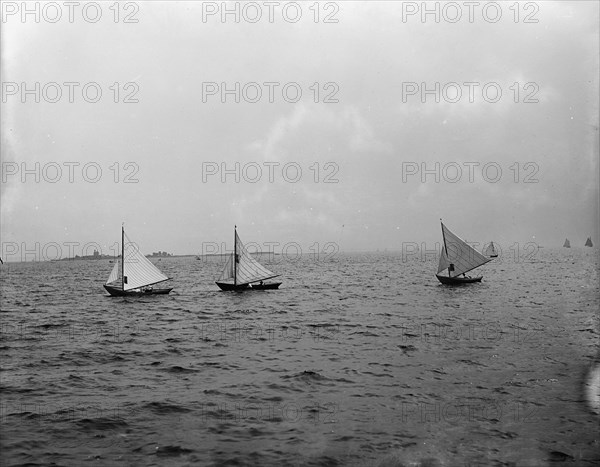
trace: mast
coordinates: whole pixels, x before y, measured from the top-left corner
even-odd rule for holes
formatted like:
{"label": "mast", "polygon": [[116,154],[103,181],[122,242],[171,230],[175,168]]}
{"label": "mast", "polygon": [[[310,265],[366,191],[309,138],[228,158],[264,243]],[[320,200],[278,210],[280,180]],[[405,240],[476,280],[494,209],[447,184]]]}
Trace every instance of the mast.
{"label": "mast", "polygon": [[124,242],[124,227],[122,223],[122,229],[121,250],[121,273],[122,279],[121,277],[122,287],[121,291],[122,290],[124,291]]}
{"label": "mast", "polygon": [[236,232],[237,227],[238,226],[234,225],[234,255],[233,259],[234,263],[234,285],[237,285],[237,230]]}
{"label": "mast", "polygon": [[446,254],[446,256],[448,256],[446,243],[445,236],[444,232],[442,219],[440,218],[441,227],[443,238],[444,245],[444,249]]}

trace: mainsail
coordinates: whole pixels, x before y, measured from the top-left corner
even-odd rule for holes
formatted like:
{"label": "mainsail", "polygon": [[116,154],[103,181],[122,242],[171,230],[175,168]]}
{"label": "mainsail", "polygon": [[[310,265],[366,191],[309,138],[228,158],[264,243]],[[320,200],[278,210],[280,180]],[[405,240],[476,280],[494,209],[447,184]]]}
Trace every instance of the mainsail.
{"label": "mainsail", "polygon": [[492,241],[490,243],[485,250],[484,253],[485,256],[497,256],[498,254]]}
{"label": "mainsail", "polygon": [[442,223],[442,230],[444,241],[444,246],[441,252],[438,268],[438,274],[444,270],[453,266],[452,270],[449,270],[449,276],[454,277],[459,276],[492,260],[487,258],[473,248],[453,233]]}
{"label": "mainsail", "polygon": [[156,266],[141,253],[135,243],[131,242],[127,235],[123,235],[127,241],[124,245],[124,269],[123,290],[130,290],[154,284],[160,282],[170,279],[157,269]]}
{"label": "mainsail", "polygon": [[122,255],[119,261],[116,262],[107,280],[106,285],[121,279],[124,291],[135,289],[151,285],[168,280],[169,278],[156,268],[156,266],[142,254],[136,244],[131,241],[122,230]]}
{"label": "mainsail", "polygon": [[244,246],[238,235],[236,229],[234,242],[235,240],[234,252],[229,257],[219,279],[224,280],[233,279],[235,285],[241,285],[273,278],[278,276],[263,266],[250,255]]}
{"label": "mainsail", "polygon": [[589,247],[593,247],[593,243],[592,242],[591,237],[588,237],[584,246]]}
{"label": "mainsail", "polygon": [[563,245],[563,247],[568,248],[570,248],[571,247],[570,242],[568,239],[565,239],[565,241]]}

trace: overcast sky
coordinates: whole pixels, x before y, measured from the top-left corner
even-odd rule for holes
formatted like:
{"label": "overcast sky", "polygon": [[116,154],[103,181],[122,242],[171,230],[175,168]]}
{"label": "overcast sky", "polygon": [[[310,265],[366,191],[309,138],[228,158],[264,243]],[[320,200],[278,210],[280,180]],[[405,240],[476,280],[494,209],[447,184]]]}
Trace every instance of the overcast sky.
{"label": "overcast sky", "polygon": [[[120,6],[118,19],[111,2],[100,3],[102,17],[94,6],[72,10],[61,2],[32,13],[22,16],[22,2],[4,2],[2,24],[2,153],[1,217],[2,257],[6,257],[7,242],[33,248],[34,243],[97,242],[108,255],[108,246],[120,239],[120,224],[145,253],[164,249],[175,254],[200,253],[203,242],[232,242],[234,223],[245,242],[298,242],[304,249],[314,243],[337,242],[342,250],[401,249],[403,241],[432,244],[441,239],[439,217],[458,235],[470,241],[496,241],[503,245],[534,240],[545,247],[560,246],[566,236],[578,247],[590,236],[599,243],[598,221],[599,149],[598,128],[599,2],[534,2],[470,8],[464,2],[427,4],[441,14],[421,16],[421,2],[385,2],[289,3],[228,3],[241,14],[221,16],[221,2],[134,2]],[[223,184],[221,168],[230,169]],[[222,94],[223,82],[233,93]]]}

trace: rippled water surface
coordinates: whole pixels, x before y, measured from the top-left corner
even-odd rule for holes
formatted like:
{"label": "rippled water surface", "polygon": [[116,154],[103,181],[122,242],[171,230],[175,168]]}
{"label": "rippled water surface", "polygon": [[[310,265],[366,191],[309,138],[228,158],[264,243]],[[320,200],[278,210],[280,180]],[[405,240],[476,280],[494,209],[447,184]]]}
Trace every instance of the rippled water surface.
{"label": "rippled water surface", "polygon": [[221,259],[165,258],[155,264],[173,279],[174,292],[167,296],[112,298],[101,288],[113,265],[104,260],[33,263],[5,263],[1,268],[1,465],[271,465],[444,465],[599,465],[598,418],[584,401],[585,375],[598,355],[598,258],[596,249],[540,250],[533,256],[495,261],[482,267],[483,283],[457,288],[440,285],[434,275],[436,258],[406,260],[394,253],[342,254],[328,260],[304,257],[294,263],[277,256],[264,263],[284,276],[281,290],[237,293],[219,291],[214,282],[222,266]]}

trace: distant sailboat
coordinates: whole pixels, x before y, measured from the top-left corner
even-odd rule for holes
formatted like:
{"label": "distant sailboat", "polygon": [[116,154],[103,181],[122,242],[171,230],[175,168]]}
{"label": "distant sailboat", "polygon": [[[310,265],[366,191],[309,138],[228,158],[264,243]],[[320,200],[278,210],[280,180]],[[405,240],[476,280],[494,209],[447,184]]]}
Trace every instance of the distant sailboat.
{"label": "distant sailboat", "polygon": [[[475,282],[480,282],[483,276],[474,277],[464,276],[465,273],[474,269],[492,260],[487,258],[473,248],[453,233],[441,222],[444,245],[441,251],[438,269],[436,276],[441,283],[447,285],[458,285]],[[448,276],[440,275],[441,271],[448,270]],[[463,277],[458,276],[463,275]]]}
{"label": "distant sailboat", "polygon": [[[146,295],[157,294],[168,294],[173,288],[153,288],[152,285],[169,280],[157,267],[140,252],[135,244],[131,242],[122,229],[121,252],[120,259],[115,264],[104,287],[112,296]],[[124,242],[127,237],[127,243]]]}
{"label": "distant sailboat", "polygon": [[493,242],[490,242],[490,243],[487,247],[484,252],[484,255],[493,258],[498,257],[498,254]]}
{"label": "distant sailboat", "polygon": [[281,284],[281,282],[263,284],[264,280],[270,279],[278,276],[264,267],[247,252],[237,233],[237,228],[234,226],[234,252],[229,256],[225,266],[216,284],[224,291],[241,290],[247,290],[252,289],[256,290],[277,289]]}
{"label": "distant sailboat", "polygon": [[570,242],[567,237],[567,239],[565,239],[565,241],[563,245],[563,247],[567,248],[571,248]]}
{"label": "distant sailboat", "polygon": [[591,237],[588,237],[586,241],[584,246],[589,247],[593,247],[593,243],[592,242]]}

